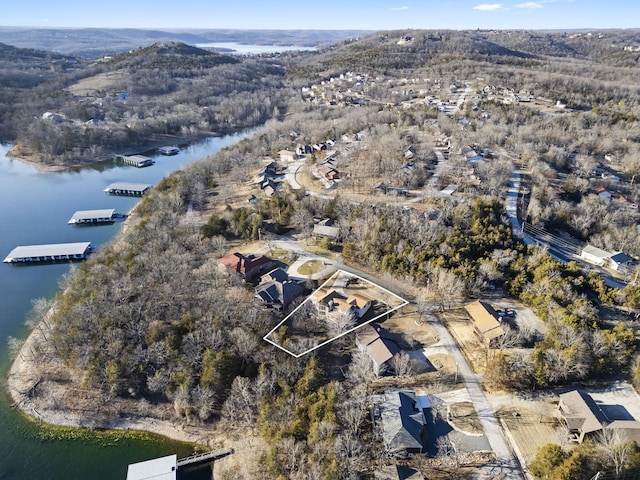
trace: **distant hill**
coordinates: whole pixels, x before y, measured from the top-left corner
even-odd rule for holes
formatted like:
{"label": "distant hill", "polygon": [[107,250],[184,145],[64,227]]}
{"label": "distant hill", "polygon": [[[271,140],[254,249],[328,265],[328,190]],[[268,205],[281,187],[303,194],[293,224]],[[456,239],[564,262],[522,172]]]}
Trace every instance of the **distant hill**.
{"label": "distant hill", "polygon": [[82,29],[60,28],[40,28],[0,27],[0,42],[24,48],[46,49],[65,54],[89,58],[120,53],[158,42],[178,41],[189,44],[198,44],[218,42],[235,42],[247,44],[270,45],[319,46],[332,44],[346,39],[359,37],[372,32],[357,30],[350,31],[340,30],[241,30],[227,29],[205,30],[167,30],[86,28]]}
{"label": "distant hill", "polygon": [[435,62],[456,58],[471,61],[482,61],[518,63],[542,60],[546,57],[569,58],[592,61],[619,66],[638,66],[640,54],[635,48],[640,48],[640,30],[621,30],[566,33],[560,32],[492,30],[488,31],[456,31],[444,30],[438,31],[406,30],[381,32],[355,40],[348,40],[324,50],[320,58],[314,58],[314,62],[323,63],[326,67],[355,68],[365,65],[369,68],[397,68],[406,69],[430,66]]}
{"label": "distant hill", "polygon": [[237,57],[217,53],[180,42],[157,42],[152,45],[116,55],[109,63],[115,68],[129,67],[127,68],[159,68],[165,70],[191,68],[210,68],[217,65],[240,62]]}

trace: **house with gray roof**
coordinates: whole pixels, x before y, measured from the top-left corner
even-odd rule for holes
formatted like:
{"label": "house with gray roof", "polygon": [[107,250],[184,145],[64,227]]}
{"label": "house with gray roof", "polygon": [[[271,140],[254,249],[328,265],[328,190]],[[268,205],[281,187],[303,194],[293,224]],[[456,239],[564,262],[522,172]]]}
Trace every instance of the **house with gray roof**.
{"label": "house with gray roof", "polygon": [[388,452],[401,457],[416,453],[424,453],[426,440],[426,422],[424,414],[417,404],[415,391],[408,389],[390,389],[374,398],[372,410],[374,423],[381,428],[382,439]]}
{"label": "house with gray roof", "polygon": [[424,480],[424,476],[418,471],[408,467],[399,465],[390,465],[374,470],[374,480]]}
{"label": "house with gray roof", "polygon": [[278,312],[283,312],[296,297],[302,295],[303,291],[303,287],[288,278],[288,274],[280,268],[276,268],[262,276],[260,282],[256,287],[254,297],[268,307],[273,309]]}

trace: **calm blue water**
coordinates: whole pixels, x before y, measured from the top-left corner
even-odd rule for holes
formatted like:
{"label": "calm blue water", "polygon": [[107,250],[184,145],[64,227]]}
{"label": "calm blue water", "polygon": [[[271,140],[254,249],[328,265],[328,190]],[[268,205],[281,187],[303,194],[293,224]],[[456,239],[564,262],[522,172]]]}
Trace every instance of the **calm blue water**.
{"label": "calm blue water", "polygon": [[[76,210],[112,208],[121,213],[127,213],[140,199],[131,197],[110,196],[102,191],[108,184],[118,181],[154,184],[173,171],[196,159],[202,158],[238,141],[248,134],[244,133],[217,138],[211,138],[183,148],[177,156],[152,155],[157,164],[143,169],[108,162],[98,167],[64,172],[42,172],[29,165],[6,157],[9,146],[0,145],[0,262],[16,246],[23,245],[89,241],[96,247],[111,240],[121,227],[120,222],[112,225],[76,227],[66,223]],[[37,436],[38,427],[23,419],[19,413],[10,409],[5,389],[0,392],[0,480],[70,480],[74,479],[111,480],[125,479],[127,464],[175,452],[177,446],[167,441],[142,442],[126,441],[117,446],[106,446],[79,441],[40,441]],[[42,297],[52,298],[55,293],[61,276],[69,271],[70,264],[53,264],[26,266],[16,266],[0,263],[0,378],[6,379],[9,363],[6,340],[8,336],[23,338],[28,333],[23,323],[30,310],[32,300]]]}

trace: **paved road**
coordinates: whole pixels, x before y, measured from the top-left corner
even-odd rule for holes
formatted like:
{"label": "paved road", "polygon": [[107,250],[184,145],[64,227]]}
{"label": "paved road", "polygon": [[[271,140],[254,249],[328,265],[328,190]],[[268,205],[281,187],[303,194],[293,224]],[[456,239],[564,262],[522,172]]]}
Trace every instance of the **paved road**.
{"label": "paved road", "polygon": [[505,439],[504,434],[482,389],[480,377],[474,373],[451,335],[444,325],[435,316],[430,316],[428,320],[440,339],[439,344],[451,357],[457,366],[459,375],[463,379],[482,425],[492,450],[496,456],[497,464],[485,469],[480,469],[475,477],[479,479],[495,479],[500,478],[513,480],[525,478],[515,454]]}

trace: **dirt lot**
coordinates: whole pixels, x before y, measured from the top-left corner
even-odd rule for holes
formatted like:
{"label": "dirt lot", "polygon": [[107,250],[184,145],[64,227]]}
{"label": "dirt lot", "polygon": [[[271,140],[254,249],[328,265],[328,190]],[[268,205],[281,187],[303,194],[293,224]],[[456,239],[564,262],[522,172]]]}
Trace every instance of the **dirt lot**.
{"label": "dirt lot", "polygon": [[461,308],[439,313],[439,317],[453,336],[473,370],[478,373],[483,373],[486,367],[489,351],[474,332],[471,322],[465,310]]}
{"label": "dirt lot", "polygon": [[516,406],[504,407],[496,412],[496,416],[506,425],[522,456],[528,465],[534,458],[539,448],[549,443],[561,444],[564,436],[564,430],[558,417],[554,415],[555,411],[555,403],[551,401],[538,401],[529,408],[525,406]]}

